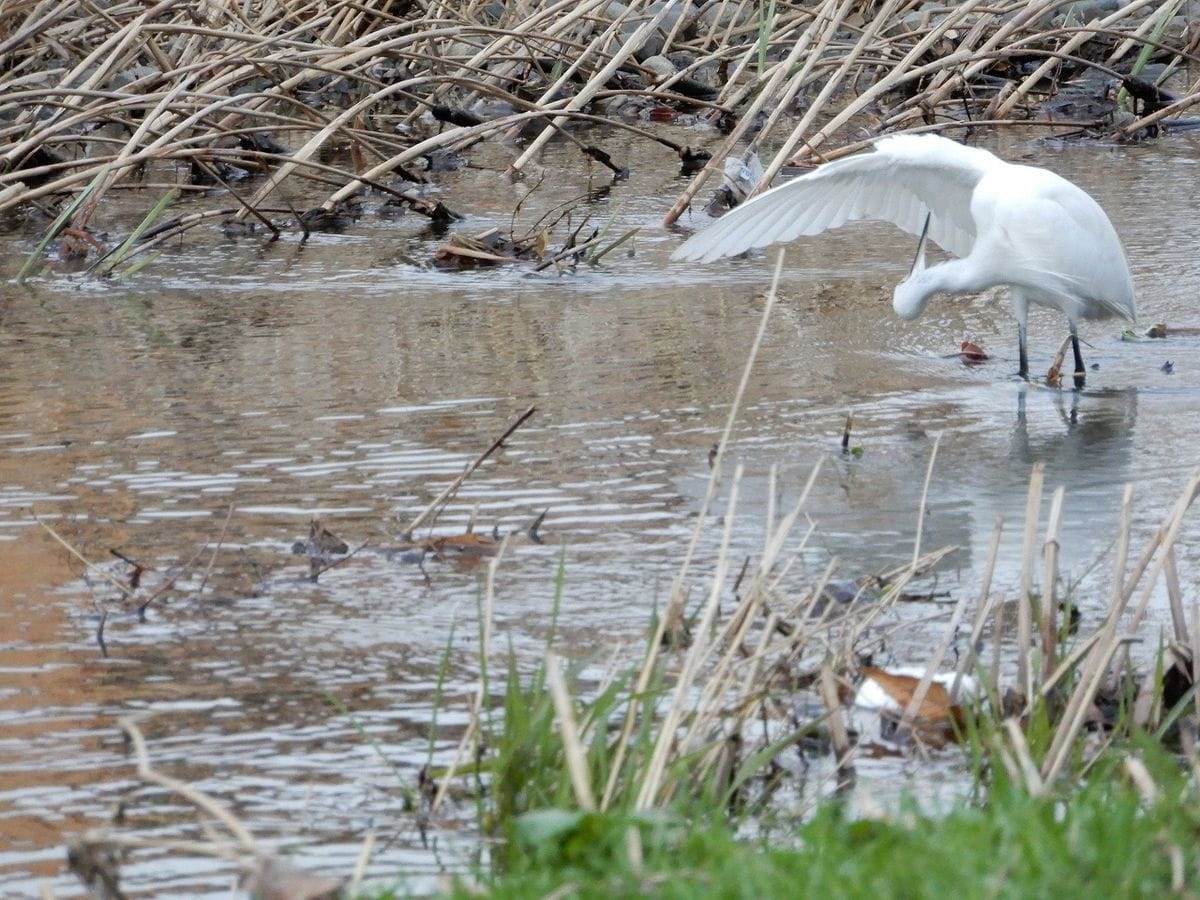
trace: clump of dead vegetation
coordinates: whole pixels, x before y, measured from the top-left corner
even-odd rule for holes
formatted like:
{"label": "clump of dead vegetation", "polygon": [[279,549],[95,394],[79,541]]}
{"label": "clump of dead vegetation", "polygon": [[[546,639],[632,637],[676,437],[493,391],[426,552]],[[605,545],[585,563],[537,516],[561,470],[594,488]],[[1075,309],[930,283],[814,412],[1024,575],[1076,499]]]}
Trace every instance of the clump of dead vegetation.
{"label": "clump of dead vegetation", "polygon": [[[353,222],[367,196],[426,217],[441,228],[464,213],[430,191],[444,171],[463,164],[480,141],[496,138],[512,149],[506,175],[523,176],[550,139],[578,146],[581,162],[620,180],[626,169],[585,128],[600,122],[662,145],[693,179],[666,216],[673,222],[714,172],[709,153],[688,146],[701,122],[726,135],[710,156],[723,161],[745,139],[779,146],[759,181],[765,185],[787,161],[821,154],[832,141],[853,149],[870,137],[899,130],[1032,123],[1060,132],[1109,134],[1124,139],[1158,133],[1200,98],[1194,82],[1173,93],[1163,83],[1193,58],[1199,32],[1181,1],[991,3],[975,0],[942,6],[914,0],[734,3],[730,0],[524,3],[313,0],[300,4],[227,0],[64,4],[53,0],[14,0],[0,9],[0,211],[36,211],[47,236],[20,274],[31,275],[50,241],[103,275],[130,269],[134,257],[203,223],[222,222],[230,231],[335,230]],[[149,193],[144,221],[115,242],[104,240],[99,213],[106,196],[131,189]],[[533,246],[552,259],[535,234],[518,248],[452,243],[446,257],[490,262],[520,258]]]}

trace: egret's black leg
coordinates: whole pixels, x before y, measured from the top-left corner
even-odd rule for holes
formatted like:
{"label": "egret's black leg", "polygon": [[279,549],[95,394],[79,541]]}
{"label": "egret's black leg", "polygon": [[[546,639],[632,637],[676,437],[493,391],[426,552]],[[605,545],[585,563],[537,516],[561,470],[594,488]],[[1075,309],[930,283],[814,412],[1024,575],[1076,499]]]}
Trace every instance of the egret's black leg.
{"label": "egret's black leg", "polygon": [[1084,388],[1086,371],[1080,348],[1079,340],[1077,336],[1075,324],[1071,323],[1070,329],[1072,346],[1074,358],[1074,384],[1076,389],[1080,390]]}
{"label": "egret's black leg", "polygon": [[1018,322],[1018,329],[1019,355],[1019,376],[1028,382],[1028,363],[1026,341],[1026,328],[1024,322]]}

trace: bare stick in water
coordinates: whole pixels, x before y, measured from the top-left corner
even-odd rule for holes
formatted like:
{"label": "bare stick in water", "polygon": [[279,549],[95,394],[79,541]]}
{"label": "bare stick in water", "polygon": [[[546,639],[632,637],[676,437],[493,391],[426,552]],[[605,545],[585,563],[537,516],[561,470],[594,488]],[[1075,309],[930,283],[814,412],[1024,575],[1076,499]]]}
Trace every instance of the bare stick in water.
{"label": "bare stick in water", "polygon": [[406,540],[411,540],[415,530],[441,506],[453,496],[469,476],[490,456],[503,445],[504,441],[508,438],[536,412],[536,407],[529,407],[481,454],[467,466],[465,470],[432,501],[406,528],[403,533]]}

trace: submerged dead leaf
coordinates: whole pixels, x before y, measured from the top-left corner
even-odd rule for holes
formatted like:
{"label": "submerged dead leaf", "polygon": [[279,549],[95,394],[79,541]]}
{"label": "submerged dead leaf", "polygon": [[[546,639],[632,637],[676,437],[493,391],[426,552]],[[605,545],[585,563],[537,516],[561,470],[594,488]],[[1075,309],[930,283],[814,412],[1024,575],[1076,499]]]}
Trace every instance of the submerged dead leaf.
{"label": "submerged dead leaf", "polygon": [[961,341],[960,354],[962,362],[966,365],[976,365],[988,360],[990,357],[980,346],[968,340]]}

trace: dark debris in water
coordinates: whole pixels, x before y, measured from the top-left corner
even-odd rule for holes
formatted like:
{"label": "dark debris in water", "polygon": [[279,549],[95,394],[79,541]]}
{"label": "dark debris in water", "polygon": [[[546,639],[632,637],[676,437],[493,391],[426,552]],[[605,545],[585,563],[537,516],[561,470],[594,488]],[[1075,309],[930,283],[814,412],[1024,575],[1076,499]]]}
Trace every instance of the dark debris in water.
{"label": "dark debris in water", "polygon": [[301,213],[298,218],[298,224],[306,234],[311,231],[333,233],[341,233],[358,221],[362,212],[360,204],[353,202],[344,202],[330,209],[319,207],[307,210]]}
{"label": "dark debris in water", "polygon": [[544,252],[545,239],[542,232],[528,239],[515,240],[505,236],[497,229],[491,229],[485,232],[471,236],[454,234],[435,251],[432,261],[436,267],[446,269],[468,269],[539,260]]}

